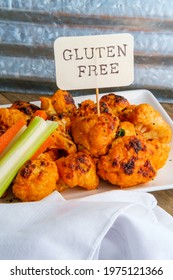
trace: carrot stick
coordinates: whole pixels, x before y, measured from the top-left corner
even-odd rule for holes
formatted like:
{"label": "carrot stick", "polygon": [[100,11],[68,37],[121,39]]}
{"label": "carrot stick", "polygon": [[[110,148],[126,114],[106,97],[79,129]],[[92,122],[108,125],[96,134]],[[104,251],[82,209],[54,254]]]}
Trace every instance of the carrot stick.
{"label": "carrot stick", "polygon": [[16,123],[9,128],[0,138],[0,154],[1,154],[12,140],[15,136],[25,124],[25,121],[23,119],[19,119]]}
{"label": "carrot stick", "polygon": [[52,137],[50,135],[43,143],[40,147],[34,154],[31,159],[35,159],[41,154],[49,147],[54,143],[54,141]]}
{"label": "carrot stick", "polygon": [[45,121],[48,117],[46,111],[42,110],[36,110],[33,115],[33,119],[35,116],[38,116],[44,119]]}

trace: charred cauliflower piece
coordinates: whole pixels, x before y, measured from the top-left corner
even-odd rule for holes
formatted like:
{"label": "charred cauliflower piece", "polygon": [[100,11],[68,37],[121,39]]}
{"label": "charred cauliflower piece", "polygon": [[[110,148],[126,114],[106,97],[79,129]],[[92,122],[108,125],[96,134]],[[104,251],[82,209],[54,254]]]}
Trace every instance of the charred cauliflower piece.
{"label": "charred cauliflower piece", "polygon": [[[74,117],[91,117],[93,115],[97,115],[97,105],[94,101],[90,100],[86,100],[80,103],[82,104],[79,104],[79,108],[76,111]],[[108,104],[104,102],[100,101],[99,106],[100,104],[100,113],[102,114],[106,113],[112,114],[112,112],[111,108],[109,108]]]}
{"label": "charred cauliflower piece", "polygon": [[58,90],[51,96],[53,97],[42,97],[40,98],[41,104],[41,109],[46,111],[47,112],[49,116],[58,115],[65,115],[69,116],[73,115],[76,109],[75,103],[73,98],[71,94],[68,91]]}
{"label": "charred cauliflower piece", "polygon": [[155,110],[151,105],[147,104],[139,104],[141,105],[127,107],[126,109],[121,112],[121,114],[120,119],[128,121],[134,124],[136,132],[141,132],[145,138],[150,140],[154,139],[158,139],[161,143],[170,143],[171,139],[171,130],[169,126],[164,120],[158,111]]}
{"label": "charred cauliflower piece", "polygon": [[90,100],[86,100],[82,102],[79,105],[78,109],[77,109],[75,117],[80,117],[96,115],[97,113],[97,107],[94,101]]}
{"label": "charred cauliflower piece", "polygon": [[77,150],[75,143],[72,141],[71,137],[67,133],[63,133],[60,131],[57,130],[53,132],[51,136],[53,139],[53,144],[48,148],[53,149],[55,149],[64,151],[66,155],[71,154],[76,152]]}
{"label": "charred cauliflower piece", "polygon": [[116,117],[109,114],[105,114],[103,115],[99,115],[101,116],[94,115],[90,117],[80,117],[73,120],[72,119],[71,127],[71,131],[74,142],[78,145],[82,146],[89,151],[92,156],[98,157],[98,156],[106,154],[112,142],[112,141],[115,137],[119,123],[119,119]]}
{"label": "charred cauliflower piece", "polygon": [[55,109],[58,115],[59,114],[64,114],[69,115],[69,116],[73,114],[76,108],[74,100],[72,96],[68,91],[58,90],[53,94],[53,95],[51,99],[52,104]]}
{"label": "charred cauliflower piece", "polygon": [[96,167],[91,157],[85,153],[79,152],[78,153],[72,154],[66,157],[63,157],[57,160],[56,162],[60,179],[57,184],[57,189],[60,191],[64,189],[69,187],[72,188],[76,186],[79,186],[86,189],[91,190],[95,189],[97,188],[99,183],[99,179],[96,173]]}
{"label": "charred cauliflower piece", "polygon": [[39,157],[38,159],[32,160],[27,161],[24,166],[20,169],[14,181],[12,188],[14,195],[22,201],[35,201],[43,199],[45,197],[51,193],[56,189],[56,184],[59,178],[58,172],[57,169],[55,162],[52,161],[46,158]]}
{"label": "charred cauliflower piece", "polygon": [[52,159],[57,160],[60,156],[64,155],[68,155],[72,153],[75,153],[77,150],[76,144],[74,143],[70,134],[69,135],[70,126],[70,122],[68,117],[64,117],[63,119],[60,119],[56,116],[52,117],[52,120],[58,122],[58,127],[51,135],[51,143],[49,147],[46,151],[50,156],[51,154]]}
{"label": "charred cauliflower piece", "polygon": [[32,119],[33,115],[34,114],[36,110],[40,110],[40,108],[34,104],[28,102],[20,101],[16,101],[12,104],[11,108],[16,109],[17,109],[22,112],[25,116],[25,117],[28,122]]}
{"label": "charred cauliflower piece", "polygon": [[[107,114],[119,115],[117,114],[126,107],[130,105],[127,99],[121,96],[117,95],[113,93],[112,93],[102,96],[99,102],[100,109],[100,113],[102,114],[106,113]],[[97,105],[94,101],[89,99],[84,101],[79,104],[79,108],[76,110],[75,115],[77,117],[90,117],[94,115],[97,115]]]}
{"label": "charred cauliflower piece", "polygon": [[120,112],[126,107],[130,105],[129,101],[124,97],[122,96],[117,95],[113,93],[109,93],[109,94],[102,96],[100,100],[101,104],[103,102],[107,104],[110,109],[112,110],[113,114],[118,115],[119,115]]}
{"label": "charred cauliflower piece", "polygon": [[57,114],[55,110],[55,109],[52,104],[51,99],[50,97],[46,97],[42,96],[44,97],[40,97],[41,105],[41,109],[45,111],[46,111],[46,112],[50,117],[55,115]]}
{"label": "charred cauliflower piece", "polygon": [[57,130],[62,132],[63,133],[67,133],[69,134],[70,132],[71,120],[68,116],[62,115],[56,116],[58,115],[55,115],[51,117],[50,120],[57,122],[58,122],[58,128]]}
{"label": "charred cauliflower piece", "polygon": [[147,140],[147,145],[149,149],[150,157],[150,161],[151,159],[152,164],[157,170],[161,168],[165,165],[169,155],[170,150],[170,146],[169,144],[161,143],[156,139],[152,139],[154,140]]}
{"label": "charred cauliflower piece", "polygon": [[22,112],[17,109],[9,108],[0,108],[0,129],[3,133],[4,132],[14,124],[20,119],[22,119],[26,121],[27,124],[27,116]]}
{"label": "charred cauliflower piece", "polygon": [[156,175],[156,170],[152,164],[150,159],[149,148],[147,147],[147,143],[145,139],[141,136],[123,136],[125,137],[120,137],[113,141],[112,146],[109,151],[107,155],[101,157],[98,163],[98,175],[103,179],[108,181],[113,184],[122,188],[134,186],[138,184],[145,183],[153,179]]}

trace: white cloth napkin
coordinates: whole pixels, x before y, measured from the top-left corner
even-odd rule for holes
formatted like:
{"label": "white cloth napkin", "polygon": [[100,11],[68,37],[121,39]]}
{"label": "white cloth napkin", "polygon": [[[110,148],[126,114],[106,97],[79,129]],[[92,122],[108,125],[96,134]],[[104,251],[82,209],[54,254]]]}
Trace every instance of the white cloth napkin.
{"label": "white cloth napkin", "polygon": [[173,218],[157,205],[155,198],[151,194],[132,191],[118,190],[90,196],[85,198],[76,200],[65,200],[57,191],[41,201],[29,203],[0,204],[0,260],[13,259],[55,259],[63,260],[88,259],[156,259],[173,259]]}

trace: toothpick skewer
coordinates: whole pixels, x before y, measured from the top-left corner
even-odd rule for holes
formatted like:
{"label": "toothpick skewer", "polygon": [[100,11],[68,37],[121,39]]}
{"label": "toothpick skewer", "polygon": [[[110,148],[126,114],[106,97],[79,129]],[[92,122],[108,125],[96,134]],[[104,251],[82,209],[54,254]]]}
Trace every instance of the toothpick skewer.
{"label": "toothpick skewer", "polygon": [[100,116],[100,110],[99,97],[99,90],[100,89],[96,88],[96,96],[97,110],[97,115]]}

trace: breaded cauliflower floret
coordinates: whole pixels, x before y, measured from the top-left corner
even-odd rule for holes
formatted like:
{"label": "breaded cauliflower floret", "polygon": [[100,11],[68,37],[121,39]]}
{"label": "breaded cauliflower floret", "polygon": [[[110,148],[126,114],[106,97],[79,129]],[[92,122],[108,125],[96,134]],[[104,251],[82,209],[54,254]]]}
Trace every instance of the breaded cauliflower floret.
{"label": "breaded cauliflower floret", "polygon": [[97,107],[94,101],[90,100],[86,100],[80,103],[78,108],[76,112],[76,117],[81,117],[86,116],[84,117],[88,116],[95,115],[97,114]]}
{"label": "breaded cauliflower floret", "polygon": [[82,152],[77,152],[79,153],[72,154],[66,157],[63,157],[57,160],[56,162],[60,179],[57,184],[57,189],[60,191],[68,187],[72,188],[78,186],[90,190],[96,189],[97,188],[99,183],[99,179],[96,173],[96,167],[91,157],[88,155]]}
{"label": "breaded cauliflower floret", "polygon": [[20,169],[14,181],[12,188],[14,195],[22,201],[37,201],[42,199],[51,193],[56,189],[56,184],[59,178],[58,172],[57,169],[55,162],[43,157],[39,157],[38,159],[32,160],[27,161],[24,166]]}
{"label": "breaded cauliflower floret", "polygon": [[61,132],[61,131],[56,130],[52,133],[51,137],[53,138],[53,144],[48,148],[53,149],[62,150],[66,152],[67,155],[73,153],[75,153],[77,150],[75,143],[72,140],[70,136],[66,133]]}
{"label": "breaded cauliflower floret", "polygon": [[130,115],[133,111],[136,106],[137,105],[130,105],[121,110],[121,112],[119,114],[119,119],[122,121],[128,121]]}
{"label": "breaded cauliflower floret", "polygon": [[[80,103],[78,108],[75,113],[74,117],[91,117],[93,115],[97,115],[97,105],[94,101],[90,100],[86,100]],[[111,109],[108,105],[108,104],[102,101],[99,102],[100,109],[100,113],[102,114],[107,113],[111,114],[113,113]]]}
{"label": "breaded cauliflower floret", "polygon": [[0,108],[0,129],[5,131],[18,121],[19,119],[23,119],[27,124],[27,116],[22,112],[17,109],[9,108]]}
{"label": "breaded cauliflower floret", "polygon": [[[128,101],[128,100],[121,96],[117,95],[113,93],[111,93],[101,97],[100,102],[99,100],[100,112],[102,114],[107,113],[112,114],[118,116],[119,112],[121,112],[121,110],[130,105]],[[97,115],[97,105],[94,101],[90,100],[86,100],[82,102],[81,103],[76,113],[77,115],[77,117]]]}
{"label": "breaded cauliflower floret", "polygon": [[71,120],[68,116],[64,115],[59,116],[55,115],[53,116],[51,116],[50,120],[54,121],[58,123],[58,127],[57,130],[62,132],[63,133],[70,133]]}
{"label": "breaded cauliflower floret", "polygon": [[152,164],[155,168],[157,170],[161,168],[165,165],[169,155],[170,150],[170,146],[169,144],[161,143],[156,139],[152,139],[154,140],[147,140],[147,145],[149,149],[150,153],[150,159],[152,163]]}
{"label": "breaded cauliflower floret", "polygon": [[120,137],[113,141],[112,146],[109,151],[107,155],[101,157],[98,163],[98,175],[103,179],[108,181],[113,184],[122,188],[134,186],[138,184],[145,183],[153,179],[156,175],[156,171],[150,159],[150,155],[148,149],[146,140],[141,136],[123,136],[125,137]]}
{"label": "breaded cauliflower floret", "polygon": [[18,100],[20,101],[15,101],[11,106],[10,108],[14,109],[18,109],[20,111],[24,114],[25,114],[25,117],[27,120],[28,123],[32,118],[36,110],[40,110],[40,108],[34,104],[30,103],[31,102],[26,102],[22,101]]}
{"label": "breaded cauliflower floret", "polygon": [[75,103],[73,98],[71,94],[67,91],[61,90],[57,90],[53,95],[51,99],[52,104],[55,109],[55,110],[57,113],[58,114],[65,114],[69,116],[73,115],[73,114],[76,109]]}
{"label": "breaded cauliflower floret", "polygon": [[40,96],[41,105],[41,109],[45,111],[46,112],[48,116],[53,116],[57,114],[56,110],[55,109],[52,104],[51,99],[52,98],[48,97],[42,96],[41,98]]}
{"label": "breaded cauliflower floret", "polygon": [[141,132],[145,138],[146,139],[150,139],[150,140],[154,139],[158,139],[161,143],[170,143],[172,135],[171,130],[169,126],[164,120],[158,111],[155,110],[151,105],[147,104],[141,104],[136,106],[135,106],[128,108],[128,107],[124,110],[122,112],[120,118],[121,120],[125,120],[130,122],[133,123],[137,132]]}
{"label": "breaded cauliflower floret", "polygon": [[119,95],[117,95],[113,93],[110,93],[101,97],[100,102],[103,102],[107,104],[112,111],[113,113],[114,114],[118,116],[121,111],[126,107],[130,105],[129,101],[124,97]]}
{"label": "breaded cauliflower floret", "polygon": [[73,98],[71,94],[67,91],[62,90],[58,89],[51,97],[42,97],[40,98],[41,104],[41,109],[46,111],[49,116],[57,115],[61,115],[72,116],[74,113],[76,109],[76,106]]}
{"label": "breaded cauliflower floret", "polygon": [[116,117],[109,114],[104,114],[99,116],[95,115],[94,115],[90,117],[80,117],[73,120],[72,119],[71,128],[71,132],[75,143],[82,146],[90,152],[90,154],[96,157],[106,154],[113,139],[115,138],[117,129],[119,124],[119,119]]}

